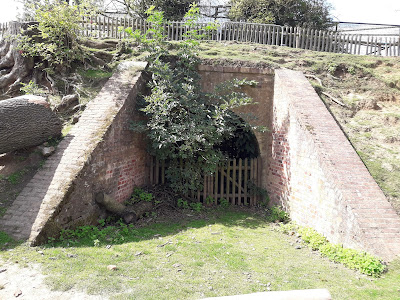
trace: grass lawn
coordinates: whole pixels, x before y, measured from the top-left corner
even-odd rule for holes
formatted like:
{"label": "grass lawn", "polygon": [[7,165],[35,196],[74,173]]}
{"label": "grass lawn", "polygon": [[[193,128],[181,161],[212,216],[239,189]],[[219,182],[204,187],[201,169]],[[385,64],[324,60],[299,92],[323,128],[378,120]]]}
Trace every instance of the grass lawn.
{"label": "grass lawn", "polygon": [[[18,261],[21,266],[39,262],[47,276],[47,282],[53,289],[66,290],[73,288],[115,299],[196,299],[207,297],[250,293],[264,291],[321,288],[327,288],[335,299],[400,299],[400,260],[394,261],[389,266],[389,271],[380,278],[370,277],[329,261],[300,243],[296,237],[286,235],[277,230],[278,225],[267,222],[265,216],[247,211],[220,210],[207,212],[207,217],[187,216],[193,212],[180,211],[174,221],[155,223],[138,228],[126,226],[117,230],[125,231],[124,238],[114,238],[121,235],[115,231],[104,236],[104,240],[85,239],[68,246],[74,240],[67,240],[61,245],[31,248],[23,244],[14,246],[9,250],[10,244],[1,246],[0,258],[6,261]],[[108,270],[108,265],[116,265],[118,270]]]}

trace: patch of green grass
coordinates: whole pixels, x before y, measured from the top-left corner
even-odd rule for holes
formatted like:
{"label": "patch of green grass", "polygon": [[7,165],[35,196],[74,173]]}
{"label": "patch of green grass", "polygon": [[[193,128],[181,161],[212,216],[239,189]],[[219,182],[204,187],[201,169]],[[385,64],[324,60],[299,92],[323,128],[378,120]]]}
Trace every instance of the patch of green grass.
{"label": "patch of green grass", "polygon": [[[369,154],[374,152],[368,151],[357,151],[360,156],[368,169],[370,173],[387,196],[395,197],[396,198],[400,198],[400,192],[399,188],[400,180],[400,172],[396,170],[397,171],[389,172],[382,166],[386,162],[386,158],[376,158]],[[400,165],[399,161],[393,160],[395,161],[390,161],[396,165]]]}
{"label": "patch of green grass", "polygon": [[23,169],[16,172],[15,172],[7,177],[8,182],[12,184],[17,184],[21,181],[23,176],[26,174],[27,170]]}
{"label": "patch of green grass", "polygon": [[7,208],[6,207],[0,207],[0,217],[4,216],[5,212],[6,214]]}
{"label": "patch of green grass", "polygon": [[62,137],[68,136],[67,135],[73,127],[73,125],[72,124],[69,124],[65,125],[62,129]]}
{"label": "patch of green grass", "polygon": [[[271,290],[282,290],[326,288],[331,292],[333,299],[394,299],[392,295],[398,295],[398,279],[400,275],[400,262],[396,261],[392,263],[384,277],[375,279],[361,274],[329,261],[307,248],[296,249],[294,245],[296,238],[279,232],[275,229],[276,225],[266,221],[264,216],[251,214],[245,211],[230,211],[222,212],[209,212],[207,219],[190,220],[186,219],[176,223],[156,223],[146,227],[129,229],[125,241],[116,243],[112,240],[107,241],[107,237],[96,245],[88,239],[68,247],[59,245],[31,248],[21,244],[10,251],[0,252],[0,257],[7,261],[17,260],[25,264],[40,263],[48,276],[46,281],[53,289],[64,290],[74,288],[114,299],[196,299],[208,297],[242,294]],[[117,265],[117,270],[112,271],[107,269],[107,265]]]}
{"label": "patch of green grass", "polygon": [[15,241],[6,233],[2,231],[0,231],[0,248],[5,245],[11,243]]}

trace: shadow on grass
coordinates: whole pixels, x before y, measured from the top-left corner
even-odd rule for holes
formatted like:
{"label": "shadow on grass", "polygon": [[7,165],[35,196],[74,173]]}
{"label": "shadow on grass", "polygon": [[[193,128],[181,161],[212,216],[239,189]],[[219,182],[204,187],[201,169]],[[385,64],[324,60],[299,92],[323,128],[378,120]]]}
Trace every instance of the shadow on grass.
{"label": "shadow on grass", "polygon": [[252,210],[235,208],[226,210],[216,209],[206,209],[202,214],[196,214],[192,212],[182,210],[175,213],[171,219],[160,221],[156,219],[154,223],[134,225],[130,224],[126,224],[121,221],[114,222],[107,224],[96,226],[83,226],[73,230],[67,230],[61,233],[61,237],[57,239],[50,238],[45,247],[95,247],[107,245],[119,245],[127,243],[144,241],[172,235],[194,228],[200,228],[216,224],[231,228],[238,227],[254,229],[270,224],[263,215],[257,214]]}
{"label": "shadow on grass", "polygon": [[16,241],[12,238],[6,233],[2,231],[0,231],[0,252],[7,251],[7,250],[15,248],[24,243],[24,241]]}

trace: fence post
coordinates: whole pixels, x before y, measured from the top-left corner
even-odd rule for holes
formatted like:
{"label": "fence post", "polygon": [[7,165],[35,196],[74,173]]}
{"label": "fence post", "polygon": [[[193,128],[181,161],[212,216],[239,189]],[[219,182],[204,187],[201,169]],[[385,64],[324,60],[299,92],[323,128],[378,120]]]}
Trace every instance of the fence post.
{"label": "fence post", "polygon": [[326,52],[326,44],[327,44],[325,40],[326,38],[326,33],[324,30],[322,33],[322,39],[321,50],[322,52]]}
{"label": "fence post", "polygon": [[242,202],[241,197],[242,192],[241,190],[242,174],[242,160],[240,157],[239,162],[239,170],[238,174],[239,176],[238,181],[239,185],[238,192],[238,200],[237,204],[240,205],[241,205]]}
{"label": "fence post", "polygon": [[[236,158],[234,159],[233,160],[233,180],[232,197],[232,202],[230,202],[234,205],[235,203],[239,203],[236,200],[236,176],[237,166],[237,162]],[[240,183],[239,185],[239,190],[240,188]]]}
{"label": "fence post", "polygon": [[388,48],[387,41],[387,37],[385,37],[385,56],[388,56]]}
{"label": "fence post", "polygon": [[398,38],[397,45],[398,43],[397,48],[397,55],[400,56],[400,33]]}
{"label": "fence post", "polygon": [[[228,161],[227,172],[226,170],[227,176],[226,189],[226,193],[227,201],[230,202],[232,203],[230,204],[234,204],[234,198],[233,200],[231,196],[230,198],[230,176],[231,166],[231,162],[230,160]],[[234,182],[232,185],[232,189],[234,186]]]}
{"label": "fence post", "polygon": [[382,38],[380,38],[379,41],[378,45],[380,46],[378,48],[379,52],[379,56],[382,56]]}
{"label": "fence post", "polygon": [[248,205],[249,204],[248,201],[247,197],[248,197],[247,193],[248,179],[248,158],[245,158],[244,163],[245,163],[244,168],[244,205]]}

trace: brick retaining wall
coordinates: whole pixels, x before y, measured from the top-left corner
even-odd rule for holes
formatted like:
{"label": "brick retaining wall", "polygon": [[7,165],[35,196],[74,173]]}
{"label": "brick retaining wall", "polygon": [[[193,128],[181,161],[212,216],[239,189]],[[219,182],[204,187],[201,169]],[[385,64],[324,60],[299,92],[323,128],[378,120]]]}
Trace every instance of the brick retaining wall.
{"label": "brick retaining wall", "polygon": [[124,63],[119,69],[108,81],[97,96],[88,104],[79,121],[57,147],[56,152],[50,157],[17,198],[0,222],[0,227],[18,239],[29,239],[32,244],[44,243],[48,236],[56,235],[61,228],[67,228],[79,225],[96,223],[101,211],[94,200],[94,194],[103,191],[122,201],[130,197],[134,186],[148,183],[147,155],[144,135],[132,132],[129,128],[129,121],[138,118],[136,107],[136,97],[144,85],[140,70],[144,69],[145,63]]}
{"label": "brick retaining wall", "polygon": [[365,250],[389,260],[400,254],[400,219],[374,180],[334,119],[302,73],[288,70],[276,70],[275,79],[271,155],[267,185],[272,201],[282,205],[289,211],[292,219],[301,225],[312,227],[333,242],[340,243],[347,247]]}
{"label": "brick retaining wall", "polygon": [[[246,90],[254,99],[255,103],[235,111],[245,119],[250,115],[249,122],[254,125],[265,125],[271,130],[267,133],[255,132],[257,138],[264,167],[262,173],[263,187],[267,188],[273,203],[282,205],[290,214],[291,218],[301,225],[312,227],[332,241],[348,247],[365,250],[389,260],[400,254],[400,218],[395,212],[337,124],[309,83],[301,73],[288,70],[275,70],[275,78],[273,72],[267,69],[200,66],[203,88],[209,92],[218,83],[237,77],[257,80],[259,85]],[[20,194],[0,221],[1,229],[20,239],[28,239],[34,244],[45,242],[48,236],[56,235],[60,229],[85,224],[95,223],[101,212],[94,200],[96,192],[106,192],[121,202],[131,196],[134,186],[148,184],[148,158],[144,136],[129,130],[129,121],[140,119],[135,107],[137,94],[145,86],[139,69],[143,69],[145,65],[130,64],[112,76],[97,97],[89,103],[79,121],[58,146],[56,153],[52,155]]]}

